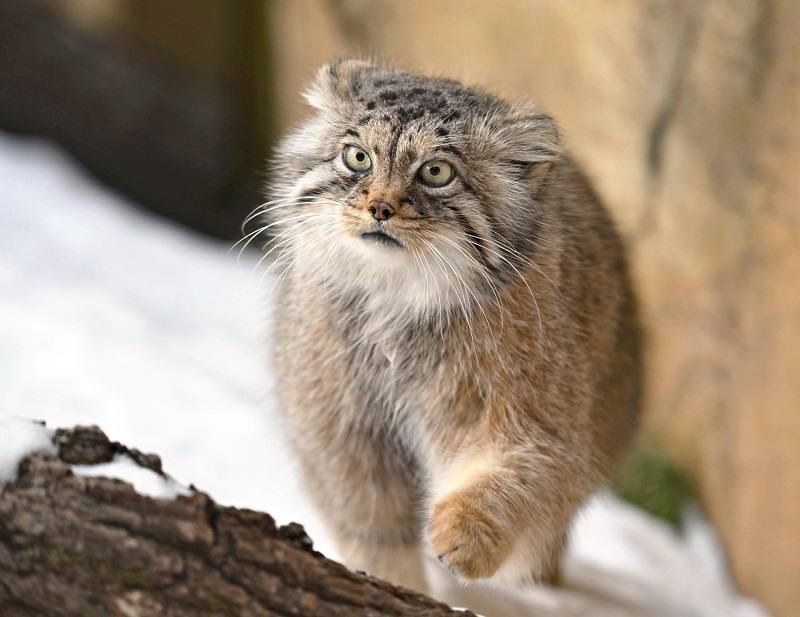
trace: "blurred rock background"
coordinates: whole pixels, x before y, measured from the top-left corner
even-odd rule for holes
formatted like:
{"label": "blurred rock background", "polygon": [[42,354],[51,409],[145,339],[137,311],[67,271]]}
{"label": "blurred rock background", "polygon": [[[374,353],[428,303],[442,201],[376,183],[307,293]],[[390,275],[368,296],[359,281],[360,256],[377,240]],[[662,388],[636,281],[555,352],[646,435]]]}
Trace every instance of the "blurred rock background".
{"label": "blurred rock background", "polygon": [[0,4],[0,129],[44,135],[60,142],[99,177],[159,213],[223,239],[237,237],[240,221],[257,203],[263,161],[275,136],[305,112],[298,93],[318,65],[334,56],[357,55],[480,84],[511,97],[531,97],[561,122],[570,146],[613,211],[629,244],[648,331],[649,391],[643,441],[664,451],[675,465],[687,470],[705,509],[721,533],[739,586],[780,617],[797,615],[800,600],[800,140],[800,2],[793,0],[501,0],[489,3],[478,0],[240,0],[3,0]]}

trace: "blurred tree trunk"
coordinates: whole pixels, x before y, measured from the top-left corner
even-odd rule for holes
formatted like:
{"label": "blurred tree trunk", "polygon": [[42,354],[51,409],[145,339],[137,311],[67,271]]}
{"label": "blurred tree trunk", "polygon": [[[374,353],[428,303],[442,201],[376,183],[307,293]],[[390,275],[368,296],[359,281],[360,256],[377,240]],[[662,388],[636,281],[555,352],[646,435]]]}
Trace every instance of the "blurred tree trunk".
{"label": "blurred tree trunk", "polygon": [[97,427],[57,431],[58,457],[34,454],[23,461],[17,481],[0,489],[0,607],[3,617],[190,617],[299,615],[313,617],[474,615],[470,612],[455,611],[429,598],[362,574],[357,574],[315,552],[301,525],[293,524],[277,528],[269,515],[247,510],[221,507],[201,491],[173,499],[154,499],[137,494],[128,483],[101,477],[81,477],[71,474],[69,464],[99,464],[124,454],[140,465],[161,474],[160,459],[111,442]]}
{"label": "blurred tree trunk", "polygon": [[259,204],[262,173],[271,135],[268,81],[269,59],[263,1],[251,0],[233,3],[224,0],[120,2],[103,11],[104,18],[88,19],[89,9],[78,0],[51,2],[44,0],[3,0],[0,4],[0,129],[43,136],[61,144],[96,176],[150,209],[210,235],[231,239],[241,237],[240,226],[246,214]]}

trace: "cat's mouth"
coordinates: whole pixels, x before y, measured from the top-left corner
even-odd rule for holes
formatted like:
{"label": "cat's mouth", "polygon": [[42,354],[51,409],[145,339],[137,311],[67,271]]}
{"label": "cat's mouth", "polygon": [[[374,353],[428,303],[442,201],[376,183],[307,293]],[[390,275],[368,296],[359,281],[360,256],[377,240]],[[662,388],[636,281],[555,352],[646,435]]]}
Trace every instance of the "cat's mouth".
{"label": "cat's mouth", "polygon": [[372,230],[361,232],[361,238],[370,241],[397,248],[402,248],[403,246],[397,239],[389,235],[385,232],[379,229],[377,230]]}

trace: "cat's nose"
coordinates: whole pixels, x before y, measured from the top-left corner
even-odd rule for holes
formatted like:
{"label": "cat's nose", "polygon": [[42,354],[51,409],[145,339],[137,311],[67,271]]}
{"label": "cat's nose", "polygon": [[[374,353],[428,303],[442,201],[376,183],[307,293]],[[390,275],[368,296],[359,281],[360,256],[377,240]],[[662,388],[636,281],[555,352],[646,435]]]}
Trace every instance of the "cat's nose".
{"label": "cat's nose", "polygon": [[370,202],[368,208],[369,212],[375,220],[381,221],[390,219],[395,213],[395,207],[390,203],[381,199],[375,199]]}

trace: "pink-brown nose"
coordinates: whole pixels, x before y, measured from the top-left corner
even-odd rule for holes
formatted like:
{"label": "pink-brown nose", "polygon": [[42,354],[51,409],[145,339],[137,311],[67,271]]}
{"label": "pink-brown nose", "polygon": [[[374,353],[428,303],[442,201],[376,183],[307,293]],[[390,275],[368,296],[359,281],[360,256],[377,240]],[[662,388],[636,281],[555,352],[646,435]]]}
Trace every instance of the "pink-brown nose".
{"label": "pink-brown nose", "polygon": [[395,207],[390,203],[381,199],[374,199],[369,203],[368,210],[369,212],[375,220],[382,221],[390,219],[395,213]]}

